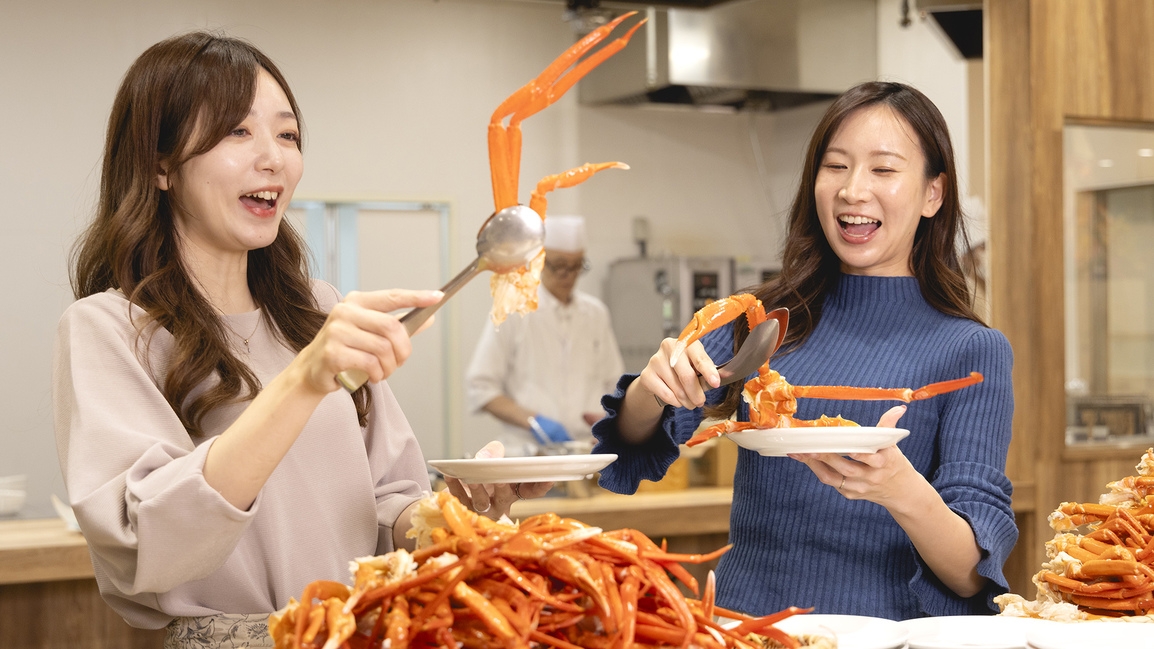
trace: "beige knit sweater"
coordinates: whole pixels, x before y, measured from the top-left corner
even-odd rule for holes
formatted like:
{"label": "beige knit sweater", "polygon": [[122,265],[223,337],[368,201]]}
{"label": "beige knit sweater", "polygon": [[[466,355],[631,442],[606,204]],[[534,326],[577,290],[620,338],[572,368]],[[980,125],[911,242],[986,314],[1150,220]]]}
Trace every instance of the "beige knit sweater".
{"label": "beige knit sweater", "polygon": [[[54,411],[58,452],[69,495],[89,546],[99,587],[104,599],[134,627],[162,628],[173,618],[228,613],[268,613],[282,607],[314,579],[348,580],[350,559],[392,550],[392,526],[403,510],[430,487],[423,456],[411,429],[386,383],[373,385],[373,407],[368,427],[360,428],[350,396],[339,390],[324,399],[248,511],[236,510],[205,482],[202,470],[207,451],[217,435],[235,420],[246,404],[221,408],[205,417],[205,438],[192,440],[158,389],[166,373],[173,338],[165,330],[158,331],[147,348],[129,317],[146,322],[145,313],[114,290],[75,301],[60,319],[54,357]],[[238,352],[265,385],[295,357],[265,326],[258,311],[224,317]],[[327,310],[340,298],[332,286],[317,282],[313,288],[322,309]]]}

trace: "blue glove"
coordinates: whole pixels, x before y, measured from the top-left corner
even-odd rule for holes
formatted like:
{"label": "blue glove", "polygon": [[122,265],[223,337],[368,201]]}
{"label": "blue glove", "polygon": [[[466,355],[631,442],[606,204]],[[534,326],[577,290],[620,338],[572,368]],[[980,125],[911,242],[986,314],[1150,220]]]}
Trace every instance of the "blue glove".
{"label": "blue glove", "polygon": [[558,421],[539,415],[529,418],[529,423],[538,441],[544,444],[553,443],[559,443],[572,440],[570,436],[563,425]]}

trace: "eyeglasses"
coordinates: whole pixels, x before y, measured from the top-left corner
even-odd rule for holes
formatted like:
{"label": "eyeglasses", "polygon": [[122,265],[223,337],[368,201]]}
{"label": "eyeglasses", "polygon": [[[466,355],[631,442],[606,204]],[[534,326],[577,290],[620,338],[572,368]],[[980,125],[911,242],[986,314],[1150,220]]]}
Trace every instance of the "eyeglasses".
{"label": "eyeglasses", "polygon": [[567,263],[552,262],[546,258],[545,265],[552,273],[557,275],[582,274],[590,270],[592,266],[588,260],[583,258],[579,262]]}

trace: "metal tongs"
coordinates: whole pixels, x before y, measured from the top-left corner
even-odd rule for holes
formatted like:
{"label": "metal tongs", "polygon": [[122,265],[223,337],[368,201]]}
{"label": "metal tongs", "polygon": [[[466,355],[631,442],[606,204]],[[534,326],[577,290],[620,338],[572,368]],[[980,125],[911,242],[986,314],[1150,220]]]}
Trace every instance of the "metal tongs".
{"label": "metal tongs", "polygon": [[[767,314],[767,320],[753,328],[741,346],[730,360],[717,366],[721,386],[743,380],[769,360],[782,344],[788,325],[788,308],[780,307]],[[704,390],[714,389],[701,377],[699,380]]]}

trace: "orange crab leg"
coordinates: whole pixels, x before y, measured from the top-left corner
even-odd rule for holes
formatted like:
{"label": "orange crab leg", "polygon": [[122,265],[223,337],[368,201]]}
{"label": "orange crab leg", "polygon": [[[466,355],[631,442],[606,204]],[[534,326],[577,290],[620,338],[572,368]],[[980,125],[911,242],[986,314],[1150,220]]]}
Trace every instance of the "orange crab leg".
{"label": "orange crab leg", "polygon": [[691,447],[701,444],[713,438],[718,437],[724,434],[757,428],[756,424],[749,422],[743,422],[727,420],[717,425],[708,428],[698,433],[686,442],[686,446]]}
{"label": "orange crab leg", "polygon": [[767,316],[761,301],[752,294],[737,294],[711,302],[695,313],[690,322],[680,333],[670,358],[670,366],[675,365],[687,346],[708,333],[734,320],[744,312],[747,317],[748,325],[750,329],[766,321]]}
{"label": "orange crab leg", "polygon": [[916,390],[905,388],[867,388],[840,386],[791,386],[794,398],[811,398],[857,400],[898,400],[908,403],[912,401],[921,400],[974,385],[983,381],[983,375],[977,372],[971,372],[969,377],[933,383]]}
{"label": "orange crab leg", "polygon": [[547,205],[546,194],[556,189],[572,187],[584,182],[597,173],[606,169],[630,169],[627,164],[620,162],[605,162],[601,163],[587,163],[562,173],[549,175],[538,182],[536,189],[532,192],[529,207],[541,217],[545,217]]}
{"label": "orange crab leg", "polygon": [[[605,38],[623,21],[637,12],[630,12],[591,32],[560,55],[536,78],[523,86],[503,101],[493,113],[489,128],[489,142],[490,164],[496,211],[516,205],[521,146],[520,122],[554,102],[587,73],[626,45],[629,39],[643,21],[634,26],[627,34],[606,45],[587,59],[575,65],[577,60]],[[502,123],[507,116],[510,120],[508,127]]]}

